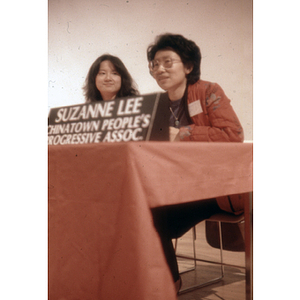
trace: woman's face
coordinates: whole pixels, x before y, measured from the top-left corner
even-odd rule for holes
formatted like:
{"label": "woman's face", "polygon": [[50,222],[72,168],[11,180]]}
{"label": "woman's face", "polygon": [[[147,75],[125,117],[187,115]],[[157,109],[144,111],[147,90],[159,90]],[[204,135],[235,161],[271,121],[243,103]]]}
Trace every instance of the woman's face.
{"label": "woman's face", "polygon": [[99,71],[96,77],[95,82],[97,88],[101,94],[103,100],[110,100],[114,99],[121,88],[121,82],[122,82],[120,74],[117,72],[114,66],[110,61],[106,60],[100,63]]}
{"label": "woman's face", "polygon": [[[169,96],[171,100],[176,100],[182,97],[187,83],[186,75],[190,73],[191,69],[186,68],[182,62],[180,56],[175,52],[171,50],[159,50],[155,55],[153,62],[154,70],[152,74],[155,79],[160,87],[168,92]],[[175,99],[171,99],[172,94]],[[171,60],[171,68],[169,66]]]}

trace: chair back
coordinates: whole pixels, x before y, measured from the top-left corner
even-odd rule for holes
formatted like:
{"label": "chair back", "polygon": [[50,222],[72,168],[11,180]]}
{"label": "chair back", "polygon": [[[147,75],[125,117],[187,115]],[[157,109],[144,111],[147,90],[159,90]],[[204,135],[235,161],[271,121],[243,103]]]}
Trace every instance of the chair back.
{"label": "chair back", "polygon": [[224,213],[216,215],[205,221],[205,230],[207,243],[214,248],[220,249],[219,232],[219,226],[218,222],[221,222],[223,247],[223,250],[234,251],[240,252],[245,251],[244,232],[244,215],[237,216],[230,214]]}

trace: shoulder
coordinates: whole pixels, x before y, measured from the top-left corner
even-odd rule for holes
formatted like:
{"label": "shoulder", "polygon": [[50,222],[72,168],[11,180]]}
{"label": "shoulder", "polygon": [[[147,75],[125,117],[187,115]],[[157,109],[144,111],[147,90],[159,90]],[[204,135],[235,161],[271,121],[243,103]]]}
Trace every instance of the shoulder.
{"label": "shoulder", "polygon": [[188,86],[188,102],[192,102],[198,100],[204,101],[208,98],[210,98],[211,94],[214,94],[218,92],[222,92],[223,91],[221,87],[216,83],[211,82],[203,80],[198,80],[195,84],[191,85]]}
{"label": "shoulder", "polygon": [[216,83],[208,81],[203,80],[199,79],[195,84],[191,85],[189,85],[188,90],[192,92],[201,91],[212,91],[216,90],[221,89],[220,85]]}

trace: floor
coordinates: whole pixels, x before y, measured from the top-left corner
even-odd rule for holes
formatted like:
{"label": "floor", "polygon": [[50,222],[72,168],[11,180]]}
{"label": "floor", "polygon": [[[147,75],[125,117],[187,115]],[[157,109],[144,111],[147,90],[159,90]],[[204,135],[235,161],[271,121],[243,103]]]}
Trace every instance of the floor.
{"label": "floor", "polygon": [[[224,267],[224,276],[221,281],[194,291],[178,295],[178,300],[196,300],[200,299],[207,300],[246,300],[245,289],[245,268],[229,267]],[[220,266],[201,262],[197,262],[196,270],[184,273],[181,276],[183,282],[182,289],[195,284],[204,282],[220,276]],[[208,260],[219,261],[220,255],[220,250],[213,248],[207,243],[205,235],[205,221],[196,226],[197,237],[196,242],[196,248],[197,258]],[[192,256],[192,243],[192,230],[178,240],[177,249],[177,254]],[[232,265],[245,266],[245,252],[239,252],[223,251],[223,258],[225,263]],[[193,266],[193,261],[178,258],[179,268],[180,272],[185,271]]]}

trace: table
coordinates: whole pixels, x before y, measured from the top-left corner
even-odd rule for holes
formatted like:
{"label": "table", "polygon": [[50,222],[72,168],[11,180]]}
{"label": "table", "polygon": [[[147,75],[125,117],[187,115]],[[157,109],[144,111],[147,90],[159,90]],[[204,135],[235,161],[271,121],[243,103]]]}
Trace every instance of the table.
{"label": "table", "polygon": [[[49,204],[48,208],[49,218],[49,300],[72,300],[76,299],[95,300],[125,299],[154,300],[176,299],[176,293],[157,233],[154,228],[150,208],[171,204],[175,204],[225,195],[252,191],[252,144],[232,143],[130,142],[75,145],[49,146]],[[252,265],[248,254],[248,271]],[[252,279],[248,272],[247,282]],[[251,243],[247,251],[251,251]]]}

